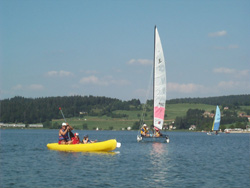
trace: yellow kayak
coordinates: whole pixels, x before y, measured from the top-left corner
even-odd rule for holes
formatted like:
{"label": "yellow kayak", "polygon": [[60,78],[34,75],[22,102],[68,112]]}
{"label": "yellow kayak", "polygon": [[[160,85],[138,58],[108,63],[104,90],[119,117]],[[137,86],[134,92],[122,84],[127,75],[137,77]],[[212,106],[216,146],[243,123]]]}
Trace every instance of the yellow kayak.
{"label": "yellow kayak", "polygon": [[115,150],[117,145],[117,141],[114,139],[109,140],[100,142],[84,144],[74,144],[64,145],[56,143],[51,143],[47,144],[48,149],[62,151],[82,152],[93,152],[106,151],[110,151]]}

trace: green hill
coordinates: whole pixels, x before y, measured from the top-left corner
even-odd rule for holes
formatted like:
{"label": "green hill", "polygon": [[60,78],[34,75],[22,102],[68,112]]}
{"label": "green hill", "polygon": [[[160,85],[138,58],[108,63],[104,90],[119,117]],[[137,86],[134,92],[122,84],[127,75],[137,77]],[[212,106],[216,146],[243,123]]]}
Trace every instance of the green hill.
{"label": "green hill", "polygon": [[[86,96],[71,96],[67,97],[58,97],[32,98],[16,97],[9,99],[0,100],[1,106],[1,111],[0,122],[7,123],[21,123],[28,124],[43,123],[45,127],[52,128],[58,128],[63,120],[58,107],[62,107],[65,116],[70,123],[77,128],[82,129],[93,129],[97,127],[103,129],[114,129],[119,130],[123,128],[135,126],[140,121],[144,104],[141,103],[139,99],[133,99],[128,101],[124,101],[117,99],[104,97]],[[201,98],[191,98],[167,100],[166,103],[166,111],[165,122],[170,123],[176,119],[176,117],[184,117],[189,109],[197,109],[211,112],[211,111],[215,110],[216,105],[220,105],[222,110],[224,106],[228,106],[230,110],[230,116],[237,116],[240,112],[246,114],[250,115],[250,95],[232,95],[228,96]],[[147,101],[144,121],[148,124],[152,124],[153,106],[152,108],[153,100]]]}

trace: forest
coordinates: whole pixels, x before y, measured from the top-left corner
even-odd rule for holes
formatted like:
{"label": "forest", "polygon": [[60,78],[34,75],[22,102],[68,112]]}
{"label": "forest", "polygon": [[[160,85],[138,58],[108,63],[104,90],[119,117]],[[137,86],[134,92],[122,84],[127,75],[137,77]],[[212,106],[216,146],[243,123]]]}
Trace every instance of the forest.
{"label": "forest", "polygon": [[[81,114],[86,114],[89,116],[107,116],[113,118],[129,118],[127,114],[118,114],[113,112],[118,110],[129,111],[142,111],[143,105],[138,98],[127,101],[123,101],[118,99],[105,97],[93,96],[89,96],[74,96],[56,97],[34,98],[26,98],[18,96],[13,98],[1,100],[1,113],[0,122],[7,123],[22,123],[29,124],[42,123],[62,118],[59,108],[60,106],[62,108],[63,112],[67,118],[77,117]],[[197,103],[213,105],[220,105],[221,107],[228,106],[231,111],[223,111],[224,115],[220,124],[227,124],[233,122],[243,122],[247,121],[247,118],[238,118],[235,112],[241,106],[250,106],[250,95],[229,95],[231,96],[226,96],[202,98],[191,98],[167,100],[165,104],[192,103]],[[204,129],[210,126],[213,119],[203,117],[204,110],[196,109],[189,109],[184,117],[176,117],[175,122],[175,126],[179,129],[188,129],[191,124],[197,125],[197,129]],[[153,100],[149,100],[146,105],[152,108]]]}
{"label": "forest", "polygon": [[167,103],[169,104],[186,103],[196,103],[213,105],[230,106],[238,106],[242,105],[245,106],[249,106],[250,104],[250,96],[249,94],[247,95],[237,95],[221,96],[215,97],[197,98],[188,98],[176,99],[168,100]]}
{"label": "forest", "polygon": [[79,113],[86,114],[93,116],[99,116],[104,115],[111,116],[115,116],[111,111],[120,110],[129,110],[137,108],[141,108],[141,102],[137,99],[133,99],[129,101],[122,101],[118,99],[114,99],[105,97],[83,96],[56,97],[36,98],[34,99],[30,98],[18,97],[20,96],[9,99],[1,100],[1,115],[0,122],[7,123],[19,123],[21,122],[26,124],[37,123],[42,123],[46,121],[50,121],[53,119],[58,119],[62,117],[58,107],[62,108],[64,114],[69,118],[79,116]]}
{"label": "forest", "polygon": [[[211,131],[211,126],[213,123],[213,118],[207,117],[204,116],[204,110],[196,109],[189,109],[184,117],[176,117],[174,125],[175,125],[177,129],[188,129],[192,125],[196,125],[196,130],[200,131],[204,130],[209,131]],[[238,117],[234,109],[229,110],[225,110],[221,109],[222,116],[220,126],[220,127],[223,131],[226,127],[225,125],[229,124],[236,123],[237,127],[237,128],[241,128],[245,129],[248,121],[248,118],[244,117]],[[233,124],[230,128],[235,128]],[[214,110],[213,113],[215,113]]]}

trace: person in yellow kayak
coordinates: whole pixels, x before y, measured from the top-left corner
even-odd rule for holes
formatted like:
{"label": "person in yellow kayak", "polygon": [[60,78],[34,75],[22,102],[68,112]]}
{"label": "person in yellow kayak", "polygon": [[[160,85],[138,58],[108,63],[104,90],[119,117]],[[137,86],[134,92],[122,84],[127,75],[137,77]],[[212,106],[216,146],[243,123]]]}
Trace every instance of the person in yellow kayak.
{"label": "person in yellow kayak", "polygon": [[89,143],[93,143],[97,142],[97,140],[93,141],[89,140],[88,135],[85,135],[82,141],[84,145],[85,144]]}
{"label": "person in yellow kayak", "polygon": [[74,129],[67,123],[62,123],[62,127],[59,131],[59,139],[58,144],[70,144],[73,142],[69,140],[69,135],[68,133],[72,130]]}
{"label": "person in yellow kayak", "polygon": [[150,136],[148,132],[148,129],[146,124],[145,123],[141,129],[141,136],[146,136],[146,137]]}
{"label": "person in yellow kayak", "polygon": [[79,133],[75,133],[73,138],[71,138],[72,142],[72,144],[80,144],[80,142]]}

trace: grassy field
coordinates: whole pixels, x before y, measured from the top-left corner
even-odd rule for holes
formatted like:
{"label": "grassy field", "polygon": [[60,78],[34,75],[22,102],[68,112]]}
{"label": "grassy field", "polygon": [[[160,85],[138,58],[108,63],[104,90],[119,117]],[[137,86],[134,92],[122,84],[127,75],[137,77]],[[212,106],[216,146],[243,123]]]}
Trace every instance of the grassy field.
{"label": "grassy field", "polygon": [[[131,127],[135,124],[134,123],[140,120],[142,113],[142,111],[128,111],[118,110],[120,111],[116,111],[113,113],[120,114],[125,114],[129,116],[126,118],[112,118],[105,116],[97,117],[96,115],[95,117],[91,116],[86,116],[82,118],[77,117],[68,119],[66,118],[70,125],[71,125],[76,129],[83,129],[83,125],[87,126],[89,130],[93,130],[97,127],[103,130],[107,130],[111,129],[118,130],[126,129],[127,127]],[[177,116],[185,116],[188,109],[200,109],[211,112],[209,111],[215,110],[216,107],[212,105],[200,104],[188,104],[184,103],[186,104],[167,104],[166,107],[166,112],[167,116],[165,120],[165,122],[170,122],[174,121]],[[151,109],[151,111],[147,111],[144,119],[145,121],[148,125],[152,124],[152,120],[153,112]],[[59,119],[57,120],[53,120],[52,124],[56,122],[60,124],[63,122],[63,119]]]}

